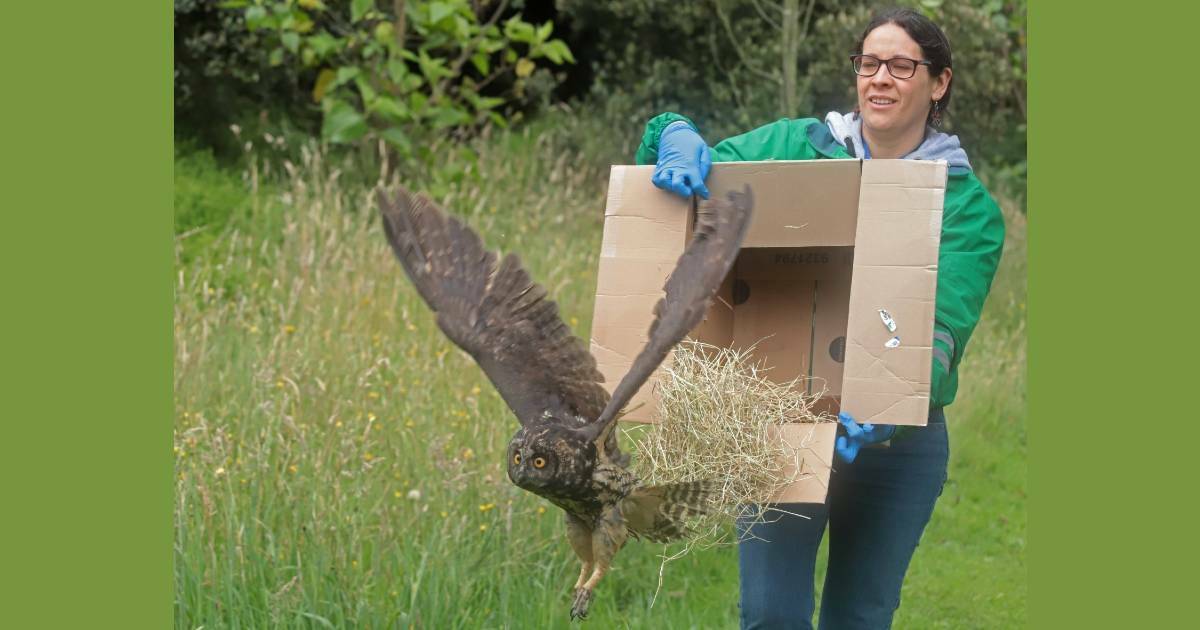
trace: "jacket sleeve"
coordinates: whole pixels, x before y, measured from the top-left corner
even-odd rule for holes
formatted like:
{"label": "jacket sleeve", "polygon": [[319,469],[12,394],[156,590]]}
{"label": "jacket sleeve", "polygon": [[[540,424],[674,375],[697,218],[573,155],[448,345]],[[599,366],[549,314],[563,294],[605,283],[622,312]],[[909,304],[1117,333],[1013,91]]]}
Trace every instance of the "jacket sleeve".
{"label": "jacket sleeve", "polygon": [[[794,160],[813,159],[819,157],[808,141],[805,134],[809,125],[820,121],[810,119],[781,119],[736,136],[725,139],[712,148],[714,162],[755,161],[775,159],[782,160]],[[683,121],[699,132],[698,127],[687,117],[671,112],[665,112],[649,120],[636,153],[636,165],[653,164],[657,161],[658,145],[661,134],[672,122]]]}
{"label": "jacket sleeve", "polygon": [[996,203],[973,175],[965,191],[947,204],[943,218],[936,296],[931,394],[934,404],[945,406],[952,402],[957,386],[957,367],[980,316],[1001,256],[1005,231],[1002,214]]}

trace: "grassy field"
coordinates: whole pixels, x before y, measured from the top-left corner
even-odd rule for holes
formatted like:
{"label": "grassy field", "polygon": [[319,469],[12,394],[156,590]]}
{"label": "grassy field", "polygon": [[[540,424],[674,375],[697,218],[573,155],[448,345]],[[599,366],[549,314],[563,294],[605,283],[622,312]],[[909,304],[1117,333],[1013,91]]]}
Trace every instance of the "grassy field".
{"label": "grassy field", "polygon": [[[559,510],[507,482],[502,452],[517,423],[473,363],[444,339],[387,249],[368,193],[372,178],[307,148],[296,163],[229,174],[192,151],[176,154],[177,249],[175,328],[175,620],[179,628],[350,627],[459,628],[568,627],[569,589],[579,570],[566,543]],[[898,628],[1007,628],[1025,625],[1025,216],[1008,207],[1009,240],[999,277],[964,364],[959,402],[949,409],[953,471],[910,572],[896,624]],[[564,318],[584,337],[589,329],[608,164],[626,161],[639,128],[625,121],[590,120],[560,112],[520,130],[495,133],[481,142],[478,162],[458,157],[464,177],[442,183],[445,204],[481,232],[490,246],[521,253],[531,272],[557,297]],[[634,542],[619,554],[614,571],[602,583],[587,623],[590,627],[729,628],[737,624],[736,550],[731,547],[695,552],[667,565],[663,590],[652,606],[663,546]]]}

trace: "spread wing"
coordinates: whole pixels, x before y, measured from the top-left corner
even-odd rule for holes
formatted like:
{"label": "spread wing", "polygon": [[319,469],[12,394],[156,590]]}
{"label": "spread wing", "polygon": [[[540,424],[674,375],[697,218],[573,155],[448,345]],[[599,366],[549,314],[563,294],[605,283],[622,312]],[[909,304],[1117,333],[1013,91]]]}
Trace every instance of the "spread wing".
{"label": "spread wing", "polygon": [[423,197],[414,197],[401,188],[390,195],[380,192],[378,198],[384,230],[392,249],[423,299],[435,311],[440,329],[478,362],[523,426],[541,419],[546,411],[559,418],[582,416],[590,420],[598,416],[609,399],[594,359],[561,319],[555,303],[547,298],[546,290],[532,280],[515,255],[508,255],[497,263],[497,255],[485,249],[477,233]]}
{"label": "spread wing", "polygon": [[592,430],[603,441],[615,423],[616,416],[665,358],[668,352],[702,320],[710,301],[733,264],[750,221],[753,204],[752,192],[747,186],[743,192],[729,192],[727,200],[712,200],[699,204],[693,237],[664,286],[665,295],[655,306],[655,318],[650,327],[648,341],[618,385]]}

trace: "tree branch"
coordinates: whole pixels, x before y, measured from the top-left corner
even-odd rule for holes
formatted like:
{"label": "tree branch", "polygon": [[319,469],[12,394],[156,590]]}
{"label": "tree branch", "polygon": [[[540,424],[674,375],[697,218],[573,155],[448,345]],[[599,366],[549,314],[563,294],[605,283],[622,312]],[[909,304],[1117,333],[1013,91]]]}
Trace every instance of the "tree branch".
{"label": "tree branch", "polygon": [[707,37],[713,56],[714,64],[723,76],[727,78],[731,94],[739,109],[745,111],[746,107],[745,100],[742,96],[741,92],[734,80],[734,73],[728,71],[721,65],[720,60],[721,56],[716,44],[716,37]]}
{"label": "tree branch", "polygon": [[800,35],[797,31],[799,18],[798,0],[783,0],[781,24],[782,28],[780,36],[780,59],[782,80],[780,94],[780,109],[789,117],[795,115],[796,106],[797,60]]}
{"label": "tree branch", "polygon": [[394,22],[394,36],[396,44],[401,50],[405,48],[406,26],[406,17],[405,8],[406,0],[393,0]]}
{"label": "tree branch", "polygon": [[434,92],[434,97],[444,93],[451,80],[459,76],[462,68],[474,52],[483,37],[483,32],[489,27],[494,25],[507,7],[508,0],[501,0],[495,11],[487,22],[481,25],[479,34],[463,47],[462,52],[450,67],[451,74],[441,80]]}
{"label": "tree branch", "polygon": [[809,0],[808,6],[806,7],[803,27],[800,32],[801,40],[808,35],[811,21],[815,5],[815,0]]}
{"label": "tree branch", "polygon": [[728,17],[722,9],[720,0],[713,0],[714,5],[719,19],[723,26],[726,34],[734,51],[737,55],[743,66],[753,73],[767,80],[778,83],[779,78],[754,66],[745,55],[741,49],[735,36]]}
{"label": "tree branch", "polygon": [[[759,0],[751,0],[752,4],[764,21],[765,21],[777,30],[782,30],[782,28],[776,20],[769,16]],[[772,8],[776,8],[777,12],[780,8],[772,5]]]}

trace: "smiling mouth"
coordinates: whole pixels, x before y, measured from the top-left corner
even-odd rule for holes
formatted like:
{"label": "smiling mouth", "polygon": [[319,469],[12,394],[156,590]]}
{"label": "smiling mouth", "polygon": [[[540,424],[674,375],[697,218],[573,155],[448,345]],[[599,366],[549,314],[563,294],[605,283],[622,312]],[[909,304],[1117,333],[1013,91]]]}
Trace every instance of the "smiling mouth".
{"label": "smiling mouth", "polygon": [[884,106],[896,104],[897,100],[884,97],[872,97],[867,100],[872,104],[879,106]]}

